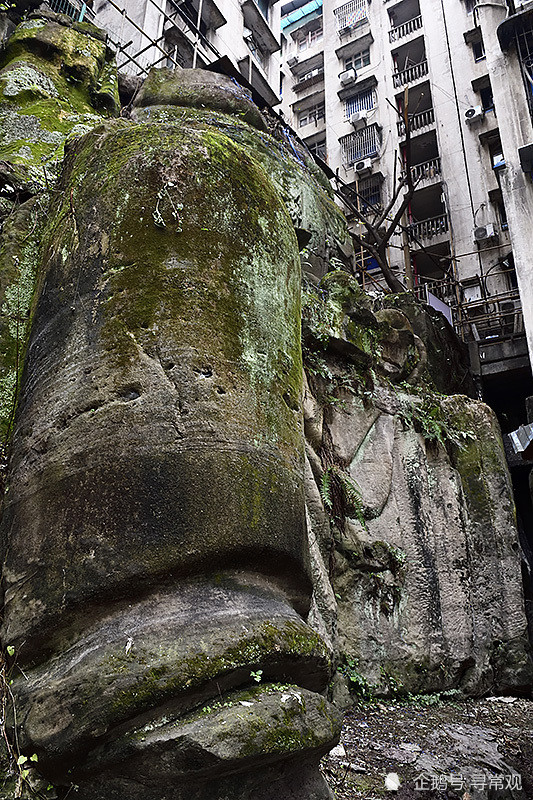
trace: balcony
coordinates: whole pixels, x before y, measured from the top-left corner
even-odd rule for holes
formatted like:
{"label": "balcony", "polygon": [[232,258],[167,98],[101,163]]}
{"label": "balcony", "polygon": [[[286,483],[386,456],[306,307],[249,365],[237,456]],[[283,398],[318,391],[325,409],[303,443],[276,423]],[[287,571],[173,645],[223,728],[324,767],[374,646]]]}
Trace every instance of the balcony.
{"label": "balcony", "polygon": [[422,16],[420,15],[404,23],[392,28],[389,32],[389,42],[392,43],[396,42],[406,37],[416,31],[422,29]]}
{"label": "balcony", "polygon": [[[409,117],[409,125],[411,133],[422,130],[431,126],[434,124],[434,110],[431,108],[424,111],[414,114]],[[397,120],[398,136],[404,136],[406,132],[404,120]]]}
{"label": "balcony", "polygon": [[378,125],[375,124],[354,132],[343,137],[339,140],[341,145],[343,165],[348,166],[360,160],[379,155],[381,145],[380,130]]}
{"label": "balcony", "polygon": [[293,84],[292,88],[295,93],[299,93],[311,87],[324,81],[324,67],[316,68],[304,74],[297,80]]}
{"label": "balcony", "polygon": [[393,73],[393,84],[395,88],[399,88],[415,82],[421,79],[428,74],[428,64],[427,59],[421,62],[399,72]]}
{"label": "balcony", "polygon": [[336,29],[339,36],[345,35],[362,26],[368,22],[368,11],[367,0],[349,0],[351,1],[334,10]]}
{"label": "balcony", "polygon": [[416,165],[411,168],[412,181],[416,184],[432,180],[436,178],[440,178],[441,172],[441,161],[440,157],[436,157]]}
{"label": "balcony", "polygon": [[408,235],[410,240],[415,243],[421,242],[433,239],[447,233],[449,229],[449,223],[447,214],[441,214],[441,215],[420,221],[411,223],[408,230]]}

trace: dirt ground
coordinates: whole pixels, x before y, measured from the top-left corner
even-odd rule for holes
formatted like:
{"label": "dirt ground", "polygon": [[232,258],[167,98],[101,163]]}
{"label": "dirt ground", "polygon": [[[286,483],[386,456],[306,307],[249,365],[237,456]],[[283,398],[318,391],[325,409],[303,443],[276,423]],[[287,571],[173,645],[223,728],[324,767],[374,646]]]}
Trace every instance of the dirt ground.
{"label": "dirt ground", "polygon": [[480,700],[443,701],[430,696],[409,702],[391,701],[358,702],[346,715],[340,745],[323,762],[323,770],[337,800],[376,800],[386,797],[401,800],[509,800],[533,799],[533,701],[509,697],[497,697]]}

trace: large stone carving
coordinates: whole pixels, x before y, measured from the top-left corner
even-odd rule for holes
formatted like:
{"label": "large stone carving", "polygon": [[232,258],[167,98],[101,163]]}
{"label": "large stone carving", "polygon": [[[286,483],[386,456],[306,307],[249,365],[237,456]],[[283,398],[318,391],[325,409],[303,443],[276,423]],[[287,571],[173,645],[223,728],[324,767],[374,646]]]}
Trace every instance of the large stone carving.
{"label": "large stone carving", "polygon": [[[446,323],[407,297],[370,299],[338,264],[350,267],[350,238],[324,178],[302,146],[257,110],[237,82],[203,70],[153,71],[137,94],[130,118],[104,119],[116,113],[116,87],[103,34],[52,15],[25,21],[8,46],[1,75],[0,114],[9,122],[0,155],[4,159],[2,209],[11,211],[2,233],[0,256],[3,319],[0,386],[0,423],[13,432],[1,528],[4,602],[3,646],[11,658],[17,749],[38,756],[39,771],[66,796],[83,800],[325,800],[331,795],[318,770],[318,760],[339,737],[339,713],[324,698],[334,670],[333,692],[342,696],[343,682],[380,693],[458,688],[467,693],[526,690],[532,685],[513,504],[497,427],[490,409],[464,396],[441,397],[436,390],[469,392],[467,363]],[[305,277],[303,338],[300,329],[301,267]],[[54,185],[52,162],[60,161],[67,150],[59,183]],[[23,335],[33,290],[28,342]]]}
{"label": "large stone carving", "polygon": [[[308,165],[264,133],[261,117],[242,89],[228,79],[196,72],[185,86],[186,106],[180,95],[188,77],[154,74],[140,98],[135,120],[111,120],[69,144],[62,177],[48,217],[14,433],[3,516],[5,611],[3,637],[24,673],[13,685],[21,750],[38,754],[42,773],[81,798],[317,798],[330,797],[316,764],[339,735],[339,715],[322,696],[331,674],[331,650],[305,621],[311,605],[312,584],[304,508],[304,445],[301,414],[300,267],[298,238],[277,182],[262,166],[271,157],[289,192],[291,174],[332,220],[340,218]],[[264,150],[258,157],[252,144],[258,141]]]}

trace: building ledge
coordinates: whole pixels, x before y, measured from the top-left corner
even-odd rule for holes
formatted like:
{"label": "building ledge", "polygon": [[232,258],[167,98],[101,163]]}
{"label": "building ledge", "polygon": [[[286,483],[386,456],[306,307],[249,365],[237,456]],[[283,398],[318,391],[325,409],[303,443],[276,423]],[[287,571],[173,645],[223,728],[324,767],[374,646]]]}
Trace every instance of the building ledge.
{"label": "building ledge", "polygon": [[274,35],[267,21],[254,1],[255,0],[243,0],[241,6],[243,14],[245,26],[253,31],[258,44],[265,53],[272,54],[280,49],[280,43]]}
{"label": "building ledge", "polygon": [[337,93],[339,99],[343,101],[351,97],[356,94],[375,88],[377,86],[378,82],[374,75],[369,75],[364,77],[360,80],[356,80],[353,84],[340,88]]}
{"label": "building ledge", "polygon": [[335,50],[336,55],[339,59],[344,58],[360,50],[363,50],[369,47],[374,42],[374,38],[370,29],[368,26],[366,31],[356,38],[351,38],[350,41],[344,43]]}

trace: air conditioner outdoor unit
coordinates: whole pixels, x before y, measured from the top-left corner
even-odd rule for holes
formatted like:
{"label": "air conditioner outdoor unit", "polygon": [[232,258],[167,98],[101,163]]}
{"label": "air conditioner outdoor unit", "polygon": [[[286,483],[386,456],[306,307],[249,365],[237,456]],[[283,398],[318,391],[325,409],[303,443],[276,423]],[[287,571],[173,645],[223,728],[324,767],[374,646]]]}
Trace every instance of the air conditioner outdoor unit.
{"label": "air conditioner outdoor unit", "polygon": [[484,114],[482,106],[475,106],[468,108],[465,112],[465,121],[469,124],[476,122],[483,118]]}
{"label": "air conditioner outdoor unit", "polygon": [[366,126],[367,122],[367,110],[362,110],[353,113],[350,115],[349,120],[353,127],[358,130]]}
{"label": "air conditioner outdoor unit", "polygon": [[354,170],[359,176],[363,176],[372,172],[372,160],[369,158],[366,159],[360,160],[354,163]]}
{"label": "air conditioner outdoor unit", "polygon": [[356,81],[357,77],[357,73],[354,68],[350,68],[340,73],[339,78],[341,85],[346,86],[352,84]]}
{"label": "air conditioner outdoor unit", "polygon": [[474,229],[473,234],[474,242],[482,242],[486,240],[490,239],[496,236],[496,232],[495,227],[493,223],[489,223],[484,226],[480,226]]}
{"label": "air conditioner outdoor unit", "polygon": [[291,68],[298,64],[298,55],[295,55],[287,59],[287,65]]}

